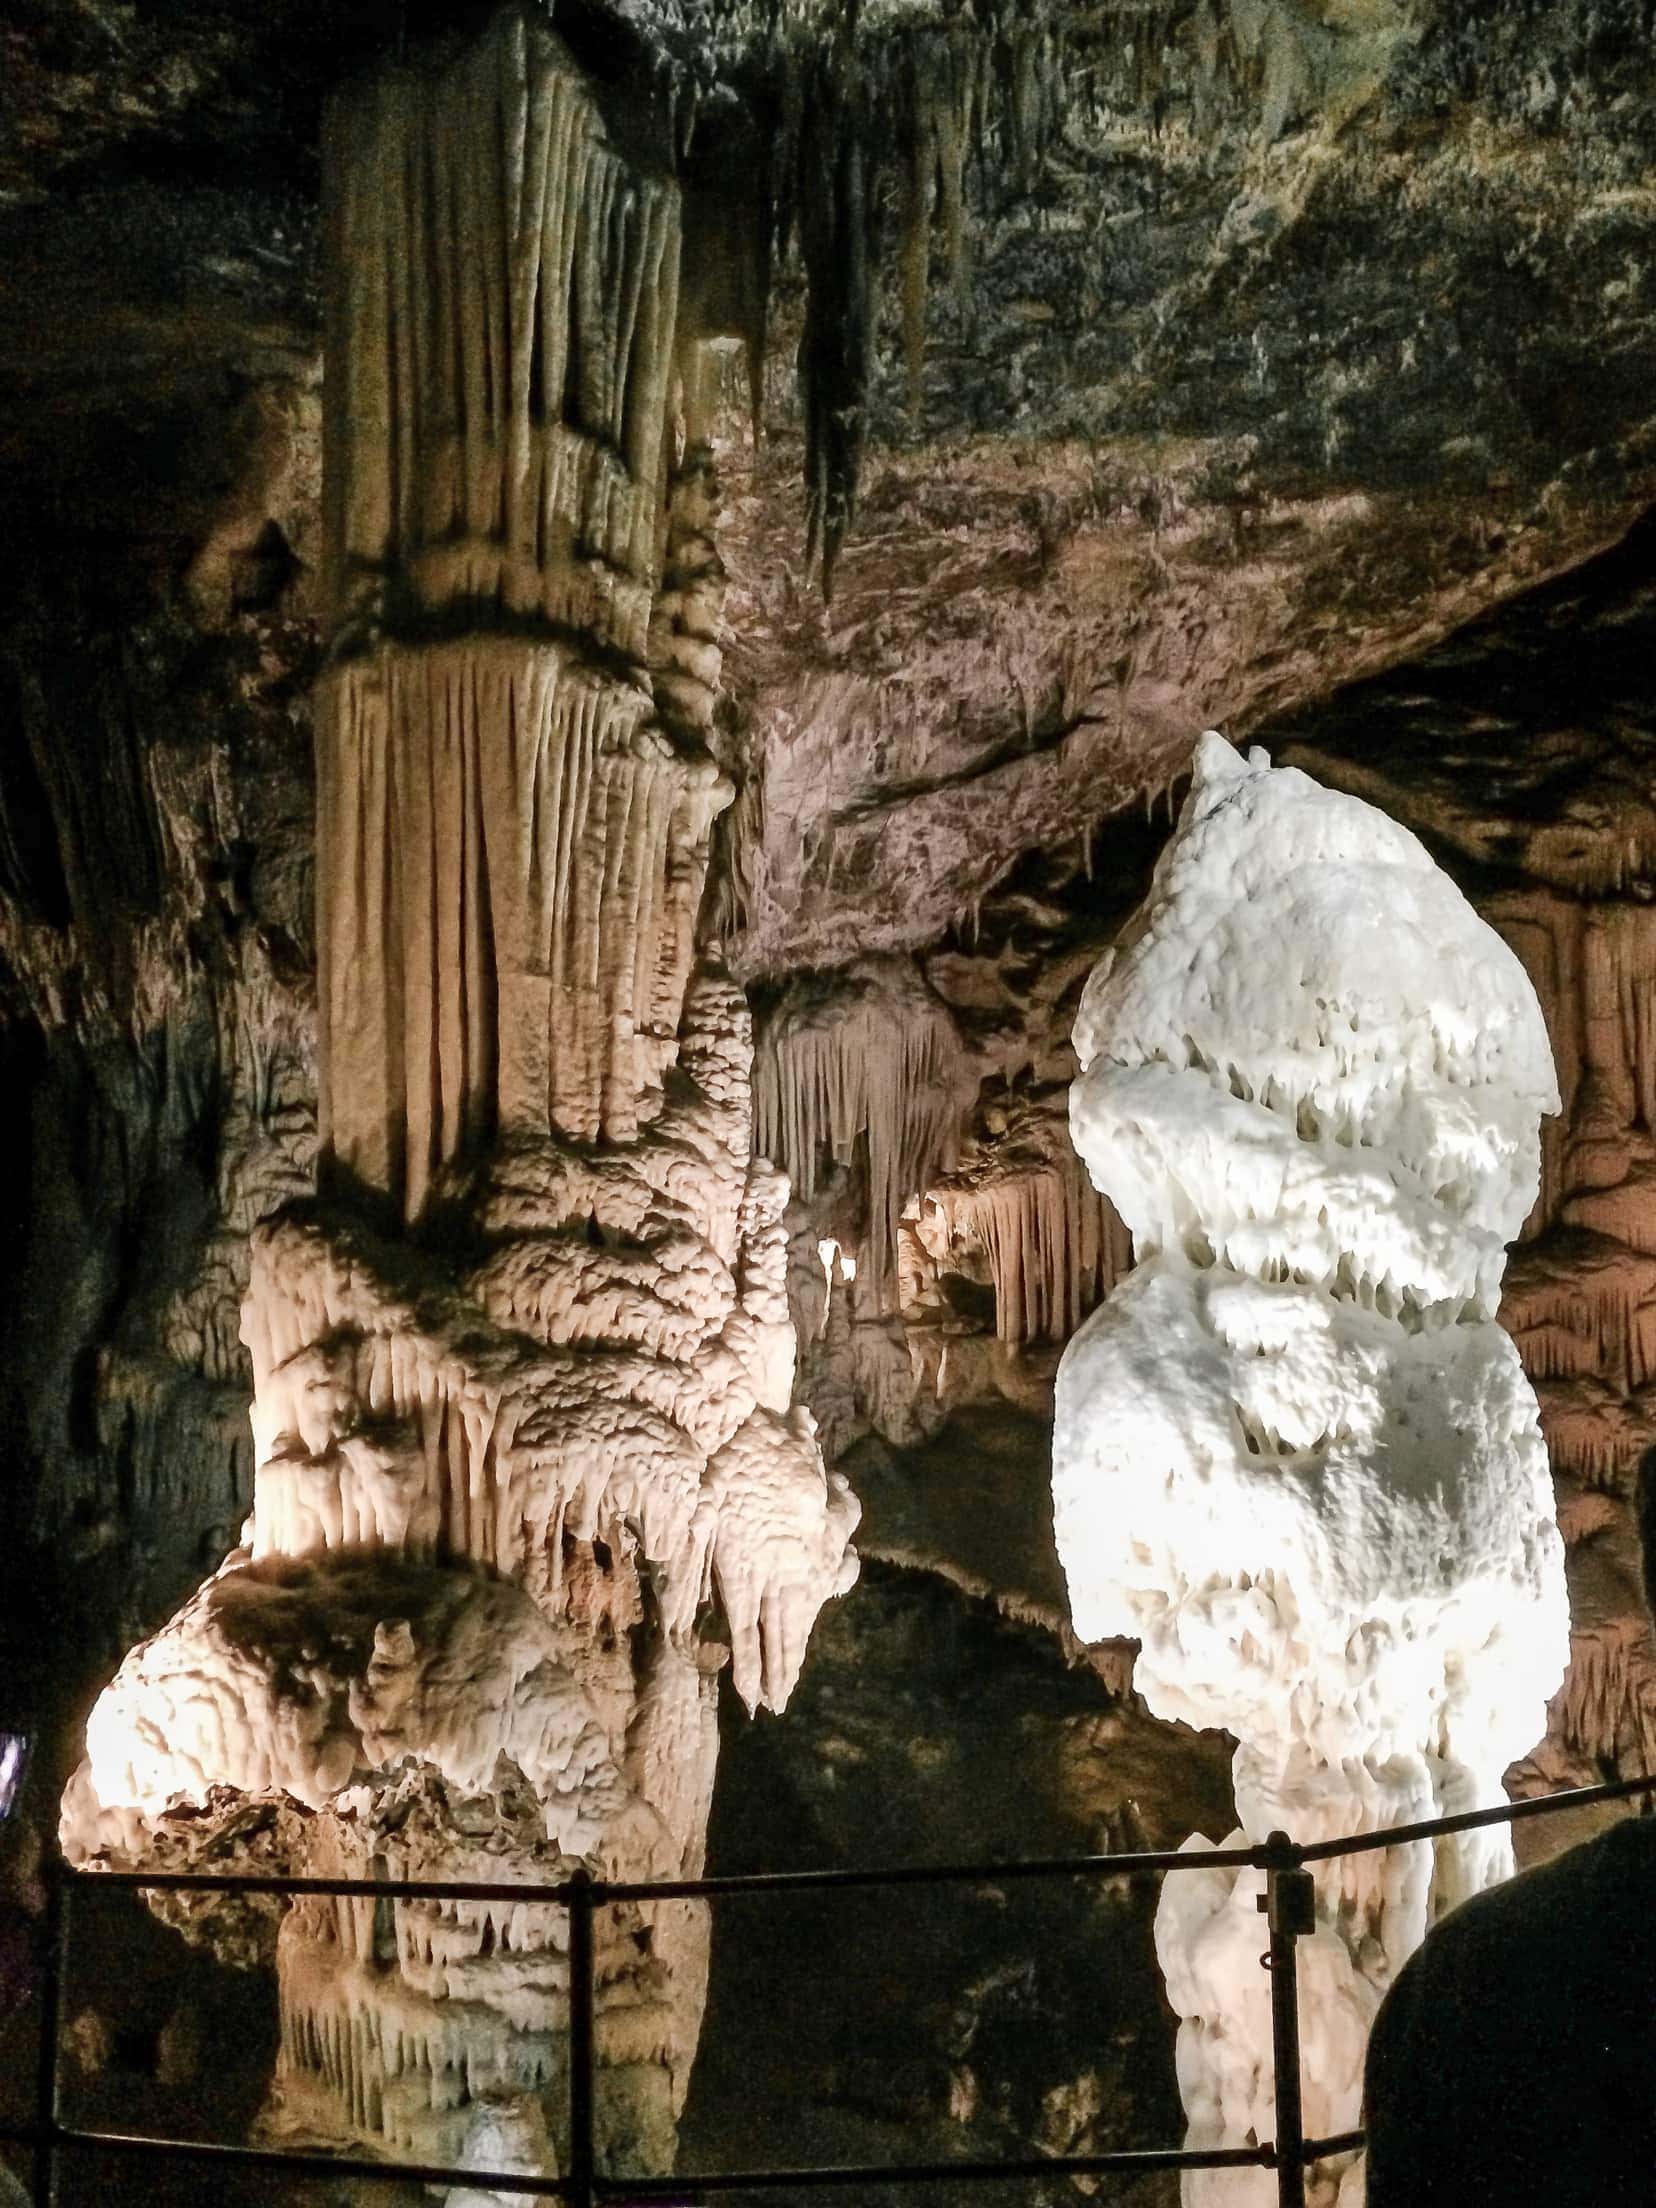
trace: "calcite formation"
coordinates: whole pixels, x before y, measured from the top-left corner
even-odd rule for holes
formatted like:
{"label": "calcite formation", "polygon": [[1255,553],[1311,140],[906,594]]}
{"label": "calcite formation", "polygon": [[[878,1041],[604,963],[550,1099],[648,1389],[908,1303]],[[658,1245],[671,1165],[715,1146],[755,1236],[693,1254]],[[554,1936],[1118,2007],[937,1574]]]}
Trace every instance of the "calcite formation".
{"label": "calcite formation", "polygon": [[[549,1884],[583,1862],[620,1877],[697,1875],[716,1753],[715,1676],[725,1657],[749,1710],[787,1702],[819,1606],[853,1579],[856,1506],[794,1403],[782,1175],[753,1150],[749,1011],[694,943],[711,819],[729,796],[682,684],[658,719],[648,671],[679,244],[676,190],[623,160],[561,44],[526,12],[510,10],[470,46],[376,80],[343,100],[330,128],[329,588],[333,638],[318,737],[322,1190],[257,1227],[241,1334],[253,1362],[254,1499],[240,1546],[168,1625],[128,1657],[94,1709],[62,1824],[76,1862],[245,1863],[324,1875]],[[567,1927],[554,1906],[303,1901],[273,1939],[283,2028],[271,2119],[296,2136],[479,2171],[557,2168],[566,2055]],[[617,2161],[666,2168],[698,2033],[708,1951],[705,1912],[682,1901],[602,1912],[598,1926],[599,2143]],[[656,623],[657,662],[685,672],[685,574],[711,571],[682,548],[676,600]],[[260,1951],[203,1904],[209,1936]]]}
{"label": "calcite formation", "polygon": [[899,1222],[906,1208],[954,1158],[971,1078],[950,1011],[928,987],[911,961],[896,957],[861,960],[831,975],[800,977],[790,984],[761,1031],[755,1081],[755,1126],[758,1145],[782,1164],[803,1200],[813,1198],[826,1154],[843,1166],[859,1162],[866,1184],[866,1260],[878,1304],[894,1299]]}
{"label": "calcite formation", "polygon": [[[289,1799],[307,1808],[284,1861],[290,1870],[548,1882],[584,1859],[621,1876],[692,1875],[699,1869],[716,1751],[713,1616],[724,1618],[736,1687],[750,1707],[785,1704],[821,1601],[850,1584],[855,1507],[841,1478],[825,1474],[809,1415],[790,1408],[793,1348],[781,1274],[783,1179],[746,1147],[746,1009],[728,984],[692,983],[673,1104],[630,1152],[584,1156],[550,1147],[502,1153],[470,1204],[479,1250],[468,1265],[389,1239],[337,1204],[295,1205],[257,1231],[244,1330],[256,1370],[254,1507],[241,1547],[172,1622],[128,1658],[89,1720],[87,1761],[65,1800],[64,1842],[81,1861],[229,1860],[249,1801]],[[503,1933],[483,1911],[397,1902],[377,1945],[351,1908],[308,1905],[285,1918],[276,1947],[284,2026],[278,2101],[286,2126],[322,2140],[350,2137],[422,2160],[460,2160],[506,2104],[541,2138],[540,2091],[562,2077],[563,1920],[555,1909],[513,1908]],[[599,2045],[612,2150],[663,2164],[696,2041],[707,1929],[699,1911],[668,1903],[601,1926]],[[435,1962],[421,1926],[441,1927]]]}
{"label": "calcite formation", "polygon": [[1416,671],[1368,686],[1337,725],[1294,735],[1289,755],[1338,787],[1380,803],[1460,863],[1479,910],[1519,956],[1542,1004],[1557,1068],[1562,1110],[1543,1130],[1541,1188],[1506,1278],[1501,1312],[1537,1393],[1567,1547],[1572,1629],[1571,1667],[1550,1712],[1549,1738],[1521,1775],[1526,1788],[1590,1783],[1608,1770],[1645,1770],[1656,1747],[1656,1666],[1629,1503],[1634,1465],[1656,1438],[1656,1244],[1649,1201],[1656,1186],[1656,934],[1642,873],[1648,782],[1640,723],[1625,710],[1627,670],[1637,665],[1648,604],[1648,536],[1641,530],[1613,553],[1471,630]]}
{"label": "calcite formation", "polygon": [[420,1215],[440,1168],[499,1129],[626,1141],[649,1111],[671,1059],[714,818],[732,792],[706,751],[672,743],[656,718],[647,665],[678,284],[679,198],[671,181],[638,173],[609,142],[592,99],[556,42],[514,19],[445,69],[393,73],[339,104],[332,116],[328,240],[336,280],[328,304],[328,584],[337,646],[319,716],[319,930],[324,1139],[341,1165]]}
{"label": "calcite formation", "polygon": [[[1076,1030],[1075,1143],[1133,1233],[1138,1266],[1072,1340],[1059,1374],[1053,1481],[1057,1533],[1079,1632],[1138,1637],[1137,1685],[1157,1714],[1234,1732],[1238,1836],[1320,1838],[1498,1802],[1503,1770],[1539,1736],[1568,1647],[1561,1551],[1535,1400],[1496,1314],[1507,1247],[1536,1199],[1539,1115],[1558,1106],[1546,1028],[1524,969],[1405,831],[1371,808],[1206,736],[1192,791],[1144,907],[1089,982]],[[1306,2126],[1327,2135],[1357,2122],[1365,2030],[1382,1993],[1435,1914],[1511,1869],[1505,1829],[1347,1859],[1318,1876],[1318,1928],[1302,1949]],[[1194,2145],[1258,2142],[1273,2134],[1268,1993],[1259,1965],[1258,1875],[1192,1870],[1167,1879],[1156,1939],[1180,2026],[1179,2072]],[[1273,2179],[1190,2177],[1190,2202],[1267,2199]],[[1324,2166],[1310,2180],[1314,2201],[1355,2198],[1361,2179]]]}
{"label": "calcite formation", "polygon": [[963,1251],[981,1251],[994,1289],[997,1339],[1012,1345],[1065,1340],[1131,1265],[1130,1241],[1117,1214],[1090,1183],[1058,1119],[1040,1108],[1039,1101],[1012,1115],[995,1145],[931,1186],[919,1225],[920,1236],[941,1266],[957,1263]]}

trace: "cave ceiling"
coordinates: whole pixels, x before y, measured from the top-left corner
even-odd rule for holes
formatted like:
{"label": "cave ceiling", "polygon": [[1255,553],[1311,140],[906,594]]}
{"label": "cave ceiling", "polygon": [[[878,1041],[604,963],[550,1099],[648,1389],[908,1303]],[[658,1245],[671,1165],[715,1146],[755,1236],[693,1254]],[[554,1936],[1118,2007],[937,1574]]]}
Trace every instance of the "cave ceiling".
{"label": "cave ceiling", "polygon": [[[1628,0],[1466,10],[1425,0],[1248,0],[1241,6],[702,5],[589,3],[554,15],[653,160],[680,173],[689,198],[686,306],[727,339],[718,368],[728,635],[720,739],[750,789],[729,830],[722,921],[736,969],[750,978],[936,940],[1032,850],[1072,841],[1168,784],[1206,721],[1240,734],[1427,648],[1469,617],[1616,539],[1649,499],[1652,477],[1648,239],[1656,126],[1647,9]],[[32,0],[9,15],[0,164],[0,449],[20,542],[34,532],[110,540],[211,630],[262,593],[304,616],[318,493],[317,133],[328,86],[380,53],[441,35],[460,11],[281,4],[138,7]],[[753,447],[740,349],[762,337],[763,442]]]}

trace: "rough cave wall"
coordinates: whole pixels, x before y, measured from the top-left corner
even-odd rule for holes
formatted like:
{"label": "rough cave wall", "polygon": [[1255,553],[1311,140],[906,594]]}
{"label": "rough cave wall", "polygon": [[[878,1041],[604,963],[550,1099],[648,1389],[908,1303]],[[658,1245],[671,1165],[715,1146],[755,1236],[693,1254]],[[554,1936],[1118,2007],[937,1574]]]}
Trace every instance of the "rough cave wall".
{"label": "rough cave wall", "polygon": [[[244,360],[134,413],[125,371],[77,398],[86,414],[11,481],[19,527],[5,619],[4,1040],[13,1228],[5,1237],[6,1529],[12,1553],[32,1559],[9,1615],[8,1680],[21,1705],[80,1694],[124,1639],[154,1622],[245,1508],[252,1470],[242,1412],[248,1372],[236,1324],[252,1224],[311,1183],[315,1141],[310,723],[306,693],[316,649],[307,582],[316,555],[320,429],[314,364],[282,353],[256,366]],[[199,599],[189,583],[206,540],[222,535],[221,596]],[[44,1625],[85,1664],[40,1661]],[[119,453],[119,473],[102,474],[105,446]]]}
{"label": "rough cave wall", "polygon": [[[804,263],[773,252],[761,451],[742,442],[749,382],[734,354],[708,356],[724,496],[724,696],[686,693],[722,762],[744,769],[715,872],[725,938],[764,1019],[795,977],[894,949],[912,960],[963,1040],[968,1105],[955,1172],[897,1233],[894,1273],[923,1322],[905,1327],[862,1271],[831,1298],[820,1243],[857,1258],[866,1210],[864,1142],[791,1221],[790,1272],[824,1433],[849,1446],[876,1548],[1064,1632],[1062,1590],[1040,1520],[1046,1350],[1010,1352],[1101,1291],[1127,1256],[1108,1217],[1076,1217],[1059,1112],[1074,991],[1143,880],[1191,731],[1212,717],[1253,734],[1349,675],[1413,658],[1470,613],[1616,537],[1649,496],[1645,224],[1653,119],[1645,10],[1569,0],[1551,7],[1369,9],[1336,23],[1300,6],[1005,16],[965,62],[897,7],[870,11],[859,96],[865,181],[874,305],[860,493],[824,613],[802,558],[807,426],[790,363],[807,311]],[[395,42],[396,24],[230,0],[174,20],[35,0],[3,29],[11,131],[0,148],[0,447],[19,561],[5,578],[0,911],[10,1149],[4,1267],[8,1553],[23,1555],[8,1694],[76,1700],[193,1582],[250,1502],[249,1367],[235,1333],[251,1221],[310,1177],[315,1100],[309,684],[321,563],[317,142],[326,81]],[[694,230],[721,232],[720,192],[737,166],[791,196],[769,143],[795,146],[819,24],[801,0],[768,45],[740,5],[713,11],[711,61],[654,141],[676,140]],[[1594,1432],[1640,1399],[1626,1350],[1597,1345],[1600,1310],[1620,1326],[1631,1226],[1609,1252],[1554,1235],[1548,1295],[1577,1296],[1554,1385],[1592,1398]],[[706,327],[746,345],[759,327],[758,243],[716,255],[687,282]],[[695,674],[712,590],[707,507],[681,523],[684,602],[650,644]],[[1633,1611],[1604,1472],[1581,1495],[1573,1572],[1605,1564],[1605,1617]],[[683,27],[634,9],[622,35],[591,8],[566,11],[615,81],[651,46],[685,63]],[[1560,700],[1527,814],[1567,814],[1585,710]],[[1496,855],[1505,892],[1558,900],[1565,936],[1584,916],[1583,880]],[[1600,812],[1621,821],[1640,806],[1634,741],[1598,754]],[[1464,881],[1484,910],[1488,791],[1463,805]],[[1639,584],[1598,633],[1639,650]],[[1368,749],[1401,756],[1413,677]],[[1636,870],[1608,918],[1635,929]],[[1646,711],[1629,687],[1618,724],[1636,735]],[[1621,1707],[1620,1657],[1596,1702]],[[1594,867],[1622,864],[1593,825]],[[1641,1719],[1607,1718],[1628,1753]]]}

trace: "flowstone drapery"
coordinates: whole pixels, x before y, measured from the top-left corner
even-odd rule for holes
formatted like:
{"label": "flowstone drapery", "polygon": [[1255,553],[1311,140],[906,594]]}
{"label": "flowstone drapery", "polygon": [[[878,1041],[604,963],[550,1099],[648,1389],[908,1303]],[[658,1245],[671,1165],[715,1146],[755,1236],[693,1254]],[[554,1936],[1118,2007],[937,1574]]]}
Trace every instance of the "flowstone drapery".
{"label": "flowstone drapery", "polygon": [[[1198,748],[1192,792],[1142,912],[1090,979],[1076,1027],[1075,1144],[1132,1231],[1139,1264],[1072,1340],[1059,1374],[1053,1475],[1056,1527],[1079,1633],[1141,1640],[1135,1681],[1157,1714],[1234,1732],[1237,1815],[1249,1839],[1281,1827],[1303,1841],[1497,1802],[1503,1770],[1538,1738],[1568,1651],[1561,1550],[1534,1398],[1496,1315],[1506,1251],[1536,1196],[1539,1115],[1557,1106],[1546,1030],[1524,970],[1407,833],[1369,807],[1208,735]],[[1438,1912],[1511,1871],[1504,1827],[1339,1862],[1318,1874],[1318,1929],[1301,1947],[1307,2130],[1326,2136],[1357,2123],[1366,2028],[1385,1988]],[[1193,2145],[1246,2144],[1273,2136],[1270,2028],[1255,1875],[1191,1871],[1166,1880],[1156,1942],[1180,2024],[1179,2073]],[[1190,2176],[1186,2200],[1227,2208],[1275,2197],[1266,2173]],[[1357,2198],[1359,2173],[1312,2172],[1313,2201]]]}
{"label": "flowstone drapery", "polygon": [[[730,794],[678,692],[664,727],[648,677],[678,266],[677,192],[624,161],[557,38],[514,9],[473,44],[349,94],[330,123],[328,541],[332,658],[317,703],[322,1192],[258,1228],[242,1329],[254,1372],[255,1497],[242,1545],[167,1626],[129,1656],[95,1708],[62,1819],[72,1860],[548,1884],[583,1861],[622,1878],[698,1874],[716,1755],[715,1676],[726,1655],[748,1708],[786,1703],[819,1606],[853,1579],[856,1506],[793,1400],[782,1176],[752,1152],[752,1036],[744,997],[694,953],[710,823]],[[168,1912],[233,1959],[275,1953],[283,2031],[271,2120],[292,2135],[480,2170],[555,2168],[566,2052],[567,1928],[556,1908],[302,1901],[279,1918],[176,1899]],[[680,1901],[598,1916],[599,2145],[630,2168],[668,2168],[705,1994],[706,1913]]]}

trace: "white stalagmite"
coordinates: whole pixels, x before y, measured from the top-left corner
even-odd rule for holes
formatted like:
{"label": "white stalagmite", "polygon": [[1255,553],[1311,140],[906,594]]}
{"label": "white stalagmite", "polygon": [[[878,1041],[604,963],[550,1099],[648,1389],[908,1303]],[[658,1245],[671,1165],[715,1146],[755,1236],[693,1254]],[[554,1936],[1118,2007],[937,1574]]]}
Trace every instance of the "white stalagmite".
{"label": "white stalagmite", "polygon": [[[1498,1802],[1503,1771],[1538,1739],[1568,1648],[1562,1554],[1534,1398],[1496,1315],[1506,1248],[1536,1198],[1540,1115],[1558,1106],[1546,1031],[1524,968],[1404,831],[1372,809],[1207,735],[1197,750],[1192,791],[1142,912],[1089,982],[1076,1028],[1075,1145],[1132,1230],[1138,1265],[1072,1341],[1058,1375],[1054,1515],[1079,1633],[1138,1637],[1137,1684],[1157,1714],[1234,1732],[1237,1809],[1243,1833],[1313,1839]],[[1318,1874],[1318,1929],[1301,1947],[1307,2131],[1327,2135],[1357,2123],[1365,2032],[1383,1991],[1437,1912],[1511,1870],[1502,1827],[1349,1860]],[[1157,1918],[1157,1945],[1180,2025],[1179,2072],[1192,2145],[1246,2144],[1274,2134],[1268,2002],[1253,1874],[1170,1875]],[[1186,2200],[1227,2208],[1274,2198],[1274,2178],[1230,2173],[1187,2178]],[[1311,2199],[1332,2203],[1342,2179],[1326,2166],[1312,2174]],[[1340,2200],[1361,2197],[1353,2169]]]}
{"label": "white stalagmite", "polygon": [[[255,1230],[241,1338],[251,1354],[255,1480],[243,1545],[153,1639],[131,1652],[94,1709],[61,1826],[71,1860],[506,1885],[555,1884],[580,1861],[618,1879],[701,1872],[727,1640],[734,1685],[750,1710],[790,1695],[820,1606],[855,1576],[856,1505],[793,1399],[785,1181],[752,1144],[752,1029],[745,1000],[694,943],[712,820],[732,794],[702,745],[717,668],[680,574],[653,657],[675,675],[671,700],[651,694],[651,641],[678,274],[675,188],[614,148],[556,36],[515,6],[470,44],[345,94],[328,128],[328,584],[334,649],[318,696],[322,1195],[289,1205]],[[306,1901],[275,1920],[189,1897],[159,1904],[229,1955],[274,1959],[282,2040],[269,2121],[320,2146],[359,2143],[472,2172],[556,2170],[567,2067],[567,1942],[562,1911],[530,1905]],[[633,2170],[669,2169],[707,1985],[707,1918],[683,1899],[599,1914],[596,2013],[601,2148]]]}

